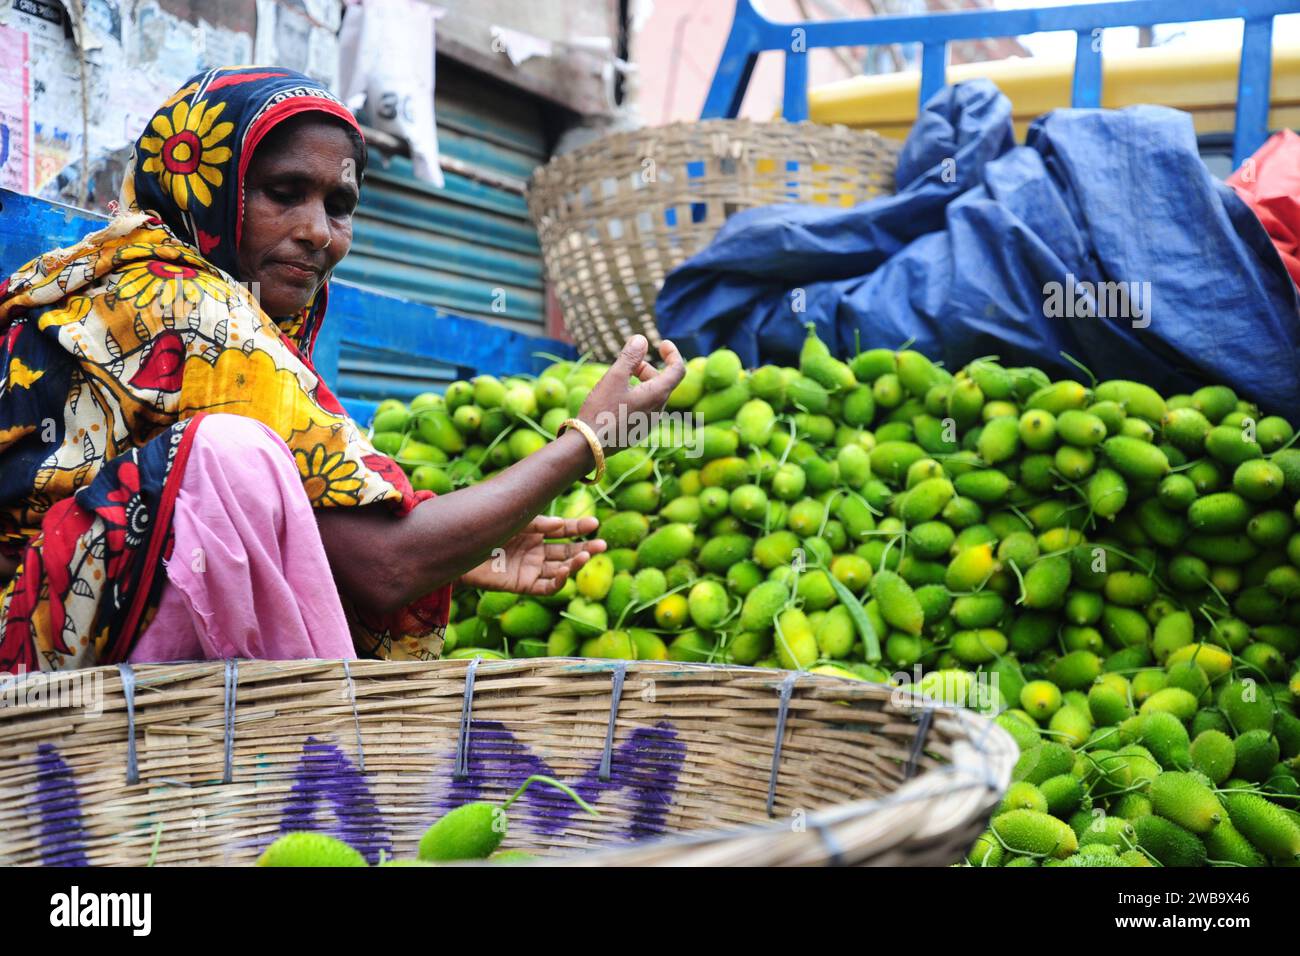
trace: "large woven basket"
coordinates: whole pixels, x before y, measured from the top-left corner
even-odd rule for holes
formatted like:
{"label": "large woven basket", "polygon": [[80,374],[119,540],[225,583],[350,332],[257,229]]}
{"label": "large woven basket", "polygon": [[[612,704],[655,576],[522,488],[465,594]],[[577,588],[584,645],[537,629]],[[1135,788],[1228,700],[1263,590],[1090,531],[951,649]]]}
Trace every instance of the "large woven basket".
{"label": "large woven basket", "polygon": [[653,304],[668,272],[707,245],[729,216],[747,208],[791,202],[849,207],[880,194],[893,193],[898,144],[871,132],[817,124],[722,119],[674,124],[611,135],[554,159],[534,173],[528,188],[528,208],[537,227],[548,274],[555,288],[567,328],[579,347],[601,360],[612,360],[630,335],[640,331],[658,343]]}
{"label": "large woven basket", "polygon": [[750,668],[647,662],[540,659],[466,662],[226,662],[92,669],[68,679],[36,674],[7,689],[0,715],[0,864],[145,864],[157,839],[157,864],[248,864],[281,832],[318,828],[348,841],[374,862],[381,852],[413,857],[422,831],[447,808],[475,799],[501,800],[530,774],[543,773],[566,781],[598,809],[599,817],[586,816],[554,788],[535,786],[513,808],[504,848],[523,848],[561,862],[584,864],[950,864],[967,850],[1003,794],[1018,751],[1006,731],[971,711],[940,706],[882,685]]}

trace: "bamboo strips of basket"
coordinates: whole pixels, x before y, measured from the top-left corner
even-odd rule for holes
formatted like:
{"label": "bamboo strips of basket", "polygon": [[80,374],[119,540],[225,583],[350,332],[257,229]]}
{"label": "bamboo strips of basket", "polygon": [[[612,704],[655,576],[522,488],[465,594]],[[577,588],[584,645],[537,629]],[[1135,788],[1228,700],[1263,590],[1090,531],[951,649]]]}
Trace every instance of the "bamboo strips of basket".
{"label": "bamboo strips of basket", "polygon": [[898,145],[872,132],[818,124],[717,119],[673,124],[611,135],[557,157],[535,172],[528,186],[528,207],[538,231],[548,275],[553,282],[567,328],[581,351],[591,351],[598,360],[612,361],[629,335],[640,331],[657,344],[654,301],[668,273],[708,244],[728,217],[741,210],[779,203],[808,203],[847,207],[893,191]]}
{"label": "bamboo strips of basket", "polygon": [[93,688],[77,700],[60,689],[58,675],[33,675],[6,689],[0,712],[0,864],[145,864],[157,839],[157,864],[248,864],[282,831],[316,828],[340,836],[375,861],[381,851],[410,858],[427,826],[449,807],[474,799],[501,800],[532,772],[564,779],[598,807],[600,817],[585,816],[553,788],[534,788],[512,808],[506,844],[575,864],[947,864],[955,861],[976,837],[1007,786],[1017,750],[1005,731],[973,712],[935,705],[882,685],[751,668],[652,662],[535,659],[504,661],[378,662],[226,662],[107,668],[78,672]]}

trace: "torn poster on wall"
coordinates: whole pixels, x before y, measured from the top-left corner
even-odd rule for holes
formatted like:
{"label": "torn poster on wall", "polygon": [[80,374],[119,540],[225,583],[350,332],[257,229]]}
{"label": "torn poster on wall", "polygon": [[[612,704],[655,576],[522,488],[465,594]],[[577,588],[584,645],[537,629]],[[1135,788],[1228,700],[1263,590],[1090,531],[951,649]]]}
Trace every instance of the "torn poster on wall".
{"label": "torn poster on wall", "polygon": [[336,39],[340,24],[340,8],[337,0],[257,0],[257,15],[255,61],[260,64],[275,64],[307,74],[332,89],[336,89],[338,69],[338,47]]}
{"label": "torn poster on wall", "polygon": [[[64,7],[45,0],[16,0],[8,9],[0,8],[0,27],[24,37],[27,47],[27,87],[20,87],[12,77],[15,58],[0,54],[0,113],[18,89],[23,89],[29,125],[25,143],[29,169],[22,191],[102,211],[117,197],[134,142],[155,110],[190,76],[211,66],[252,61],[252,35],[210,25],[201,20],[194,24],[162,11],[155,0],[147,0],[132,7],[117,0],[84,0],[80,52]],[[14,175],[2,163],[5,176]]]}
{"label": "torn poster on wall", "polygon": [[0,187],[23,192],[30,190],[32,171],[31,141],[32,137],[29,105],[30,89],[27,34],[15,29],[0,26]]}
{"label": "torn poster on wall", "polygon": [[126,45],[126,59],[131,69],[114,71],[111,78],[113,108],[121,121],[125,144],[132,144],[155,111],[190,77],[208,68],[252,62],[253,41],[250,34],[217,27],[201,19],[193,24],[164,12],[154,0],[136,6]]}
{"label": "torn poster on wall", "polygon": [[126,46],[127,58],[133,67],[132,71],[146,74],[150,83],[165,91],[164,96],[169,95],[186,79],[203,70],[213,67],[247,63],[253,61],[253,42],[250,34],[214,26],[201,18],[193,24],[163,11],[155,0],[149,0],[136,5]]}
{"label": "torn poster on wall", "polygon": [[66,16],[61,3],[50,0],[13,0],[11,16],[14,21],[11,25],[32,36],[39,36],[60,41],[68,32]]}

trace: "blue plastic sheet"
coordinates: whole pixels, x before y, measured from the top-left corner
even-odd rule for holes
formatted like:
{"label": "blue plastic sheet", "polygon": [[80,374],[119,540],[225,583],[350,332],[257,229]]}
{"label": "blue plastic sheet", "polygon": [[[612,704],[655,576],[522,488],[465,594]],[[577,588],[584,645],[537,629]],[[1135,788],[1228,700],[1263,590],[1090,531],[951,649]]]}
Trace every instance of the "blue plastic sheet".
{"label": "blue plastic sheet", "polygon": [[795,363],[808,321],[841,357],[869,347],[901,347],[904,341],[954,370],[977,356],[998,355],[1006,365],[1036,364],[1056,377],[1085,377],[1060,354],[1070,354],[1101,378],[1136,378],[1169,394],[1211,383],[1226,383],[1268,410],[1286,414],[1300,406],[1300,326],[1295,289],[1264,228],[1234,192],[1211,175],[1199,157],[1190,116],[1168,108],[1142,105],[1119,111],[1059,109],[1035,120],[1022,147],[1014,143],[1010,103],[990,81],[978,80],[945,88],[928,102],[899,156],[896,194],[844,209],[788,204],[749,210],[732,217],[709,246],[669,275],[656,304],[659,331],[692,355],[730,346],[746,364]]}

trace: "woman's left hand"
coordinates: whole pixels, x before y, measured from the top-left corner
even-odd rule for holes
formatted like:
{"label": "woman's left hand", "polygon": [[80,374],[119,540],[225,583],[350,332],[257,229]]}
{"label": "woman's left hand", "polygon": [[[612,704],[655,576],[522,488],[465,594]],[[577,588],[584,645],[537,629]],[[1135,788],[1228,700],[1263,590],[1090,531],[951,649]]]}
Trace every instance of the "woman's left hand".
{"label": "woman's left hand", "polygon": [[564,542],[547,542],[547,538],[568,538],[591,534],[599,526],[595,517],[568,520],[544,515],[535,518],[520,532],[506,542],[485,561],[464,574],[460,580],[463,585],[489,590],[544,596],[557,592],[564,584],[568,577],[582,567],[592,555],[606,550],[606,544],[601,538]]}

